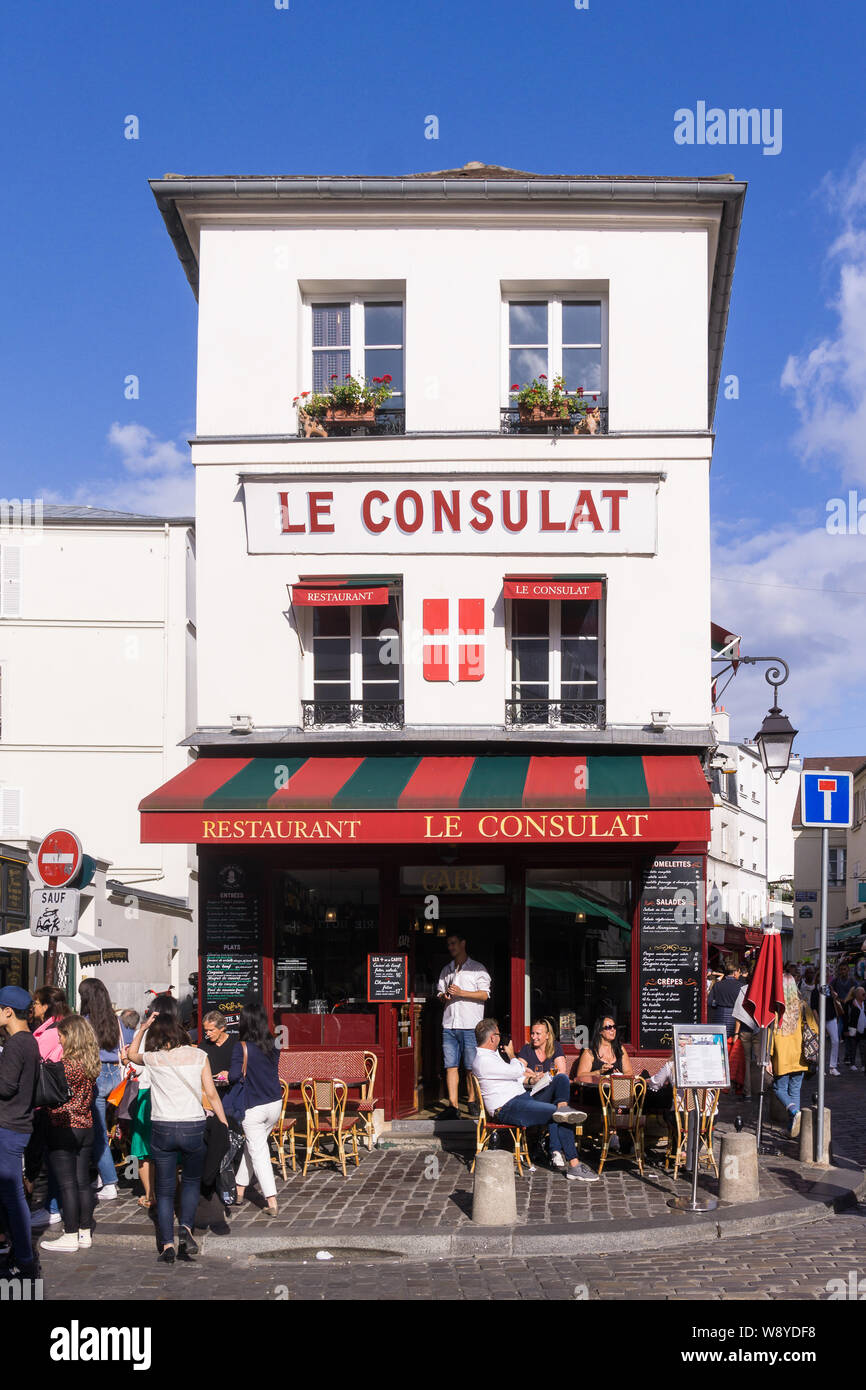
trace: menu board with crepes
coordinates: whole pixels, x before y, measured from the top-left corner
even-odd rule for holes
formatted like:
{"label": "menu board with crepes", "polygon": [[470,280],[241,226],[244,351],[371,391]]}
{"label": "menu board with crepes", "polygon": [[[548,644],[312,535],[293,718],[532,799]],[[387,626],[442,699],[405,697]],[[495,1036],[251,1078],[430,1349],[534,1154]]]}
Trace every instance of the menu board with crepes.
{"label": "menu board with crepes", "polygon": [[639,920],[639,1049],[644,1050],[667,1050],[673,1047],[675,1024],[698,1023],[701,1017],[702,963],[702,939],[705,911],[703,858],[699,856],[657,856],[645,872],[641,889]]}

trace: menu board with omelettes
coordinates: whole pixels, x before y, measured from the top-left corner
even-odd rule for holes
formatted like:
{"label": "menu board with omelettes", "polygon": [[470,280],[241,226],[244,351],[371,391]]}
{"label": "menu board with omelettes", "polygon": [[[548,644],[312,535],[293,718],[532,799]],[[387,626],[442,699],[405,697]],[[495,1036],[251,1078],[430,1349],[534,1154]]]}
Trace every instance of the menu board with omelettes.
{"label": "menu board with omelettes", "polygon": [[203,958],[202,1011],[217,1010],[223,1014],[229,1028],[236,1028],[245,995],[262,996],[262,975],[263,930],[261,896],[259,878],[254,869],[239,860],[226,858],[207,864],[203,897],[201,954]]}
{"label": "menu board with omelettes", "polygon": [[656,856],[645,872],[641,889],[639,921],[639,1046],[641,1050],[660,1050],[673,1048],[673,1024],[698,1023],[701,1017],[702,963],[702,937],[704,918],[704,872],[702,856]]}

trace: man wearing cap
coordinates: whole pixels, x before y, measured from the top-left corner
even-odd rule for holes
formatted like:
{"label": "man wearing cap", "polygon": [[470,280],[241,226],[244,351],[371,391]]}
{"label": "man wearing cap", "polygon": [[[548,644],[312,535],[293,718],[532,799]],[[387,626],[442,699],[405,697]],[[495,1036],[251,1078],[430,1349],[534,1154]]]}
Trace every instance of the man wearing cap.
{"label": "man wearing cap", "polygon": [[34,1097],[39,1065],[39,1047],[28,1026],[27,1019],[32,1000],[29,992],[17,986],[5,986],[0,991],[0,1029],[4,1042],[0,1063],[0,1200],[6,1208],[12,1241],[14,1266],[26,1277],[37,1277],[38,1269],[31,1242],[31,1221],[23,1185],[23,1157],[33,1126]]}

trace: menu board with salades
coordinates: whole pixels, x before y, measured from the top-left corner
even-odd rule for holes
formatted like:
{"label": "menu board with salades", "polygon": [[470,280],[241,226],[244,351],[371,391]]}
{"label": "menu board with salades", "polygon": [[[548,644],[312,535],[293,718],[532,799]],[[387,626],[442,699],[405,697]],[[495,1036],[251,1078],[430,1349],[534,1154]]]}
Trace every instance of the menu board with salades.
{"label": "menu board with salades", "polygon": [[407,984],[408,980],[408,959],[406,955],[398,954],[368,954],[368,1002],[379,1003],[404,1002],[408,1000]]}
{"label": "menu board with salades", "polygon": [[705,896],[703,862],[700,856],[661,856],[654,859],[645,874],[641,890],[639,930],[640,1048],[650,1050],[670,1049],[673,1045],[673,1024],[697,1023],[701,1018],[702,960],[702,940]]}
{"label": "menu board with salades", "polygon": [[263,990],[262,969],[263,934],[259,877],[245,865],[237,860],[221,860],[209,866],[203,904],[202,952],[204,977],[202,987],[203,1013],[215,1009],[224,1015],[227,1028],[233,1031],[237,1026],[245,996],[252,993],[261,999]]}

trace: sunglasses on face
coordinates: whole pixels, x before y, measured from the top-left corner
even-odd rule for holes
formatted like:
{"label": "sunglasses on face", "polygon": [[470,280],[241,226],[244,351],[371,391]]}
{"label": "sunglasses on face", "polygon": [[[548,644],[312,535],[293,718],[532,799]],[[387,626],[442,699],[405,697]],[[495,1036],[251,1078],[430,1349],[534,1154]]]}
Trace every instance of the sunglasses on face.
{"label": "sunglasses on face", "polygon": [[603,1025],[602,1031],[611,1031],[611,1030],[615,1031],[617,1026],[616,1024],[612,1024],[608,1025]]}

